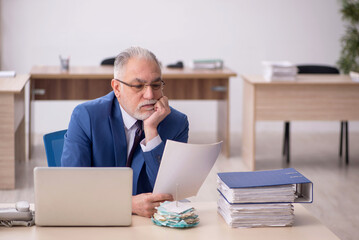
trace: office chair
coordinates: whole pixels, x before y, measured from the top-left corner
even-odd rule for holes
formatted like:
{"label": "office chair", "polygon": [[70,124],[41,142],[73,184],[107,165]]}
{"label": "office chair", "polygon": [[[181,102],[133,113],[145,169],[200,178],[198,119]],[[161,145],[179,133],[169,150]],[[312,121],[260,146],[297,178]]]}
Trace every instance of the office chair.
{"label": "office chair", "polygon": [[114,56],[113,58],[109,58],[105,59],[101,62],[101,65],[112,65],[113,67],[115,60]]}
{"label": "office chair", "polygon": [[48,166],[51,167],[60,167],[61,165],[61,159],[64,142],[64,135],[66,134],[67,130],[60,130],[62,131],[58,131],[46,134],[43,137],[47,159]]}
{"label": "office chair", "polygon": [[[334,67],[329,66],[317,65],[299,65],[297,66],[298,70],[298,74],[338,74],[340,73],[338,69]],[[343,140],[345,139],[345,161],[347,165],[349,163],[348,150],[348,144],[349,146],[348,139],[348,121],[341,121],[340,133],[340,137],[339,156],[342,157]],[[283,151],[283,155],[286,159],[287,164],[289,164],[290,160],[290,122],[286,121],[284,125],[284,132]],[[345,135],[344,137],[343,135],[343,131]]]}

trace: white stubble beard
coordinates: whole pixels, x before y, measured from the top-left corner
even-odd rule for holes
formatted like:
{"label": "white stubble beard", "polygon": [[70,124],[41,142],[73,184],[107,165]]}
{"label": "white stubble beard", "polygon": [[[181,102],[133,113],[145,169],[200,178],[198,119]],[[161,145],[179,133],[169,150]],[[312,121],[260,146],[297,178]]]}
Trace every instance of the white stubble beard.
{"label": "white stubble beard", "polygon": [[142,121],[146,119],[152,115],[155,110],[154,107],[152,109],[148,110],[145,111],[147,112],[141,113],[141,108],[142,106],[151,104],[155,105],[157,102],[158,101],[153,99],[151,100],[147,100],[140,103],[137,107],[134,113],[134,118],[139,119],[137,120],[142,120]]}

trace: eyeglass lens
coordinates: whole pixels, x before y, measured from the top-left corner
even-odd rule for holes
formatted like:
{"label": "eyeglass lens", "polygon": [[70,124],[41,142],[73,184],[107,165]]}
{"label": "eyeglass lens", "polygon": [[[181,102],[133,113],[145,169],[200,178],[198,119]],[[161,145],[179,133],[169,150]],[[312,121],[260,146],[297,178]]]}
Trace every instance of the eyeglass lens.
{"label": "eyeglass lens", "polygon": [[161,82],[157,82],[155,83],[147,84],[143,84],[133,85],[134,88],[138,91],[140,91],[144,89],[145,87],[149,86],[153,89],[151,90],[159,90],[163,85],[163,83]]}

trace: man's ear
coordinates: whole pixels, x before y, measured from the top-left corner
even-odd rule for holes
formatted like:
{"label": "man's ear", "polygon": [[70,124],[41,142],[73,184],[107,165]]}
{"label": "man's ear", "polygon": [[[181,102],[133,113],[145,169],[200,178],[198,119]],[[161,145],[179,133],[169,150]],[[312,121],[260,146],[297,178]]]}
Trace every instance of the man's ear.
{"label": "man's ear", "polygon": [[113,88],[114,93],[117,98],[120,97],[120,88],[121,90],[120,82],[116,81],[118,80],[112,79],[111,84],[112,90]]}

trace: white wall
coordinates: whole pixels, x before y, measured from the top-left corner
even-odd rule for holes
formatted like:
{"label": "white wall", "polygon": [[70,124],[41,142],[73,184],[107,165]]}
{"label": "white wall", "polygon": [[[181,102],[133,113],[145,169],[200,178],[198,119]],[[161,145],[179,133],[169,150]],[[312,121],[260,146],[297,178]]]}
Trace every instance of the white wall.
{"label": "white wall", "polygon": [[[140,45],[153,51],[164,64],[182,60],[186,62],[196,58],[222,58],[227,66],[239,74],[261,73],[261,60],[288,60],[294,63],[321,63],[334,65],[339,57],[340,49],[340,38],[345,32],[339,11],[340,3],[336,0],[180,0],[134,1],[112,0],[1,0],[1,70],[15,70],[19,73],[28,73],[34,64],[55,65],[59,64],[58,54],[71,55],[71,65],[98,65],[103,58],[115,55],[122,50],[132,45]],[[37,101],[34,105],[34,130],[39,133],[66,128],[72,109],[78,102],[59,102],[55,105],[51,103]],[[200,102],[172,101],[172,105],[189,115],[191,131],[214,131],[216,126],[216,119],[203,119],[201,113],[205,110],[215,117],[216,102],[211,101],[207,103]],[[238,76],[230,81],[231,115],[231,128],[233,132],[241,132],[242,87],[241,80]],[[338,123],[309,123],[294,123],[293,130],[310,131],[314,129],[322,131],[338,131]],[[257,125],[259,130],[276,129],[282,130],[282,123],[262,123]],[[358,123],[351,123],[350,130],[359,130]]]}

